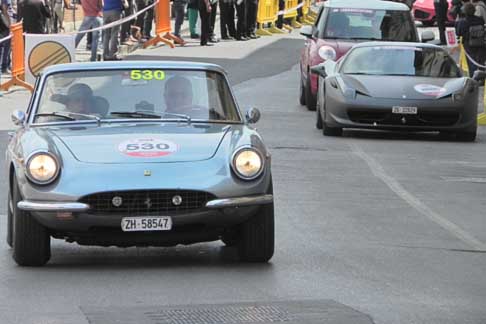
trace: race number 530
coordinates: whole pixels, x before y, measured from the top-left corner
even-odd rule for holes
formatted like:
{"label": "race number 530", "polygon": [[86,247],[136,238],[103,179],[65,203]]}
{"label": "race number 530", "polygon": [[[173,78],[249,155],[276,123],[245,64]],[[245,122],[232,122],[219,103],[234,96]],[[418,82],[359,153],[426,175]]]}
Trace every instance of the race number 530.
{"label": "race number 530", "polygon": [[130,78],[133,80],[154,80],[152,79],[159,80],[164,80],[165,78],[165,72],[160,70],[131,70],[130,74]]}
{"label": "race number 530", "polygon": [[178,151],[178,145],[170,141],[165,140],[160,138],[137,138],[124,141],[118,145],[118,150],[122,153],[129,156],[134,157],[158,157],[165,156],[169,155]]}

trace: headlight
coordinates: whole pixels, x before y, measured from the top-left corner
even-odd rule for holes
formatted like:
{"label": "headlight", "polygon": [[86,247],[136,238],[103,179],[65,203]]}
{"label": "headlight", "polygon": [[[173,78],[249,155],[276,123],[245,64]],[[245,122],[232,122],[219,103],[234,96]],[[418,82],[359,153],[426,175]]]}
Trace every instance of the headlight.
{"label": "headlight", "polygon": [[318,53],[321,58],[325,60],[335,60],[336,58],[336,53],[335,49],[329,46],[322,46],[321,48],[320,46]]}
{"label": "headlight", "polygon": [[236,151],[232,160],[232,166],[235,173],[241,178],[245,180],[252,180],[256,178],[263,172],[264,166],[264,162],[262,157],[260,153],[255,150],[251,148],[244,148]]}
{"label": "headlight", "polygon": [[59,172],[59,166],[56,158],[52,155],[48,153],[44,152],[35,153],[29,157],[26,165],[26,169],[27,177],[33,182],[41,185],[48,184],[55,180]]}
{"label": "headlight", "polygon": [[452,96],[453,100],[456,101],[462,101],[464,98],[464,96],[462,92],[460,93],[454,93]]}

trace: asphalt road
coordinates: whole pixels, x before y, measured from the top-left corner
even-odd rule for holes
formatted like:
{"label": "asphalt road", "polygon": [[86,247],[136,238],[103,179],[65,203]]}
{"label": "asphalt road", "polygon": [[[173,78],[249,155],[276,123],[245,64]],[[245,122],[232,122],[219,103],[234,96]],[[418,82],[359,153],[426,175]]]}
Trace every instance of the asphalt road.
{"label": "asphalt road", "polygon": [[[130,249],[83,247],[58,241],[53,242],[53,257],[46,267],[38,269],[20,268],[15,265],[5,242],[5,217],[0,218],[0,323],[93,323],[227,323],[221,318],[231,318],[230,323],[363,323],[396,324],[401,323],[486,324],[486,219],[484,215],[486,184],[486,131],[480,127],[477,143],[462,143],[440,140],[437,135],[357,131],[345,131],[344,138],[326,138],[314,128],[315,115],[297,104],[298,79],[296,43],[291,39],[244,60],[220,60],[222,64],[243,74],[232,79],[242,107],[257,106],[262,110],[262,121],[257,125],[271,149],[273,156],[274,188],[276,200],[276,254],[269,265],[238,264],[234,251],[217,242],[186,247],[166,248]],[[253,60],[263,59],[259,54],[277,61],[271,75],[261,75],[262,67]],[[0,214],[5,214],[6,189],[4,168],[1,169]],[[6,149],[7,133],[0,132],[0,153]],[[236,317],[237,312],[255,312],[255,318]],[[209,309],[215,309],[221,316],[213,316]],[[185,311],[186,317],[170,317]],[[226,306],[199,306],[220,303]],[[254,305],[266,306],[256,311]],[[183,305],[175,308],[168,305]]]}

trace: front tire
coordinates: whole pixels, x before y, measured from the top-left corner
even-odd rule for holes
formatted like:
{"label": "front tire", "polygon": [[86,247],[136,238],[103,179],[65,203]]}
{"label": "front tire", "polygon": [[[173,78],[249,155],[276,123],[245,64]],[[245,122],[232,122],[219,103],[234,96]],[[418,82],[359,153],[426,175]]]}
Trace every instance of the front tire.
{"label": "front tire", "polygon": [[7,235],[6,240],[8,245],[11,247],[13,246],[13,210],[12,212],[13,206],[11,190],[9,190],[8,194],[7,213]]}
{"label": "front tire", "polygon": [[242,224],[241,229],[240,238],[238,244],[238,253],[241,261],[252,262],[268,262],[272,257],[274,253],[274,207],[273,203],[261,207],[258,213]]}
{"label": "front tire", "polygon": [[322,117],[320,111],[320,104],[318,101],[316,108],[316,128],[320,130],[322,130],[323,126],[323,122]]}
{"label": "front tire", "polygon": [[316,97],[312,95],[311,88],[310,75],[308,75],[305,88],[305,100],[307,108],[310,111],[315,111],[316,109]]}
{"label": "front tire", "polygon": [[302,79],[300,80],[299,95],[299,101],[300,105],[305,106],[306,104],[306,97],[305,88],[303,84]]}
{"label": "front tire", "polygon": [[338,136],[342,136],[343,131],[342,128],[330,127],[326,124],[326,108],[324,103],[323,110],[324,114],[324,118],[323,119],[319,111],[320,107],[318,109],[318,116],[321,118],[322,122],[322,131],[324,136],[334,136],[334,137]]}
{"label": "front tire", "polygon": [[477,130],[475,130],[471,132],[457,132],[456,134],[456,138],[458,141],[469,142],[473,142],[476,140],[477,134]]}
{"label": "front tire", "polygon": [[22,199],[16,180],[13,181],[13,214],[13,258],[19,266],[42,266],[46,264],[50,258],[50,236],[48,230],[34,219],[35,218],[29,213],[19,209],[16,204]]}

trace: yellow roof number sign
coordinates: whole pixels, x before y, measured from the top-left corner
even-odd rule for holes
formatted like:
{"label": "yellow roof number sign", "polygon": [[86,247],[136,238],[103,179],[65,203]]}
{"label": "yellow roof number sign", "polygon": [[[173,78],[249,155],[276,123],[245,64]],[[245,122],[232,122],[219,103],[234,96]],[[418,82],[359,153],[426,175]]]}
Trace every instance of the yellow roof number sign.
{"label": "yellow roof number sign", "polygon": [[68,50],[65,46],[60,43],[53,41],[45,41],[35,46],[30,53],[28,60],[29,68],[33,75],[37,77],[42,69],[48,66],[65,63],[71,63],[71,56]]}
{"label": "yellow roof number sign", "polygon": [[161,70],[131,70],[130,74],[130,78],[133,80],[164,80],[165,78],[165,72]]}

